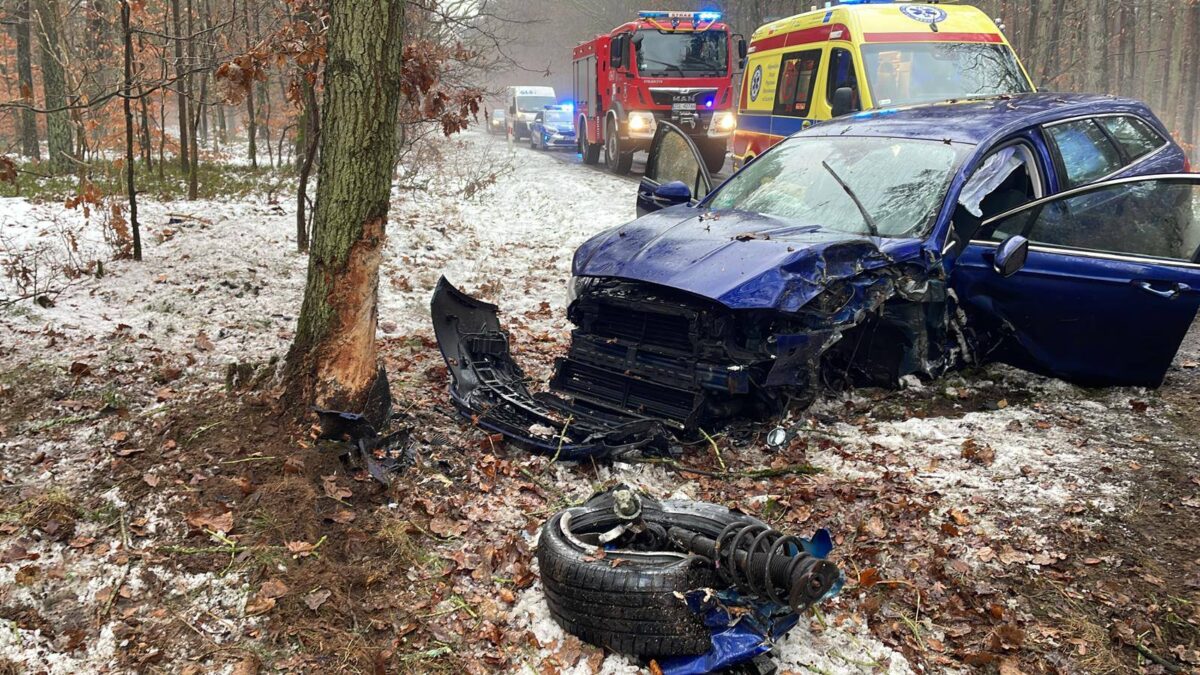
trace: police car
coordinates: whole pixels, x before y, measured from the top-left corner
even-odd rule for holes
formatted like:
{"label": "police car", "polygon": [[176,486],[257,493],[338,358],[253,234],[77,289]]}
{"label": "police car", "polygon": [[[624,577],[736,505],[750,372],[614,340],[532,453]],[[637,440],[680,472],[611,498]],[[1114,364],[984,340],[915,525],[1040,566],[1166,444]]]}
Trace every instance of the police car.
{"label": "police car", "polygon": [[559,106],[547,106],[536,114],[533,120],[529,125],[530,138],[529,143],[531,148],[544,150],[551,149],[576,149],[577,142],[573,121],[573,109],[569,104]]}

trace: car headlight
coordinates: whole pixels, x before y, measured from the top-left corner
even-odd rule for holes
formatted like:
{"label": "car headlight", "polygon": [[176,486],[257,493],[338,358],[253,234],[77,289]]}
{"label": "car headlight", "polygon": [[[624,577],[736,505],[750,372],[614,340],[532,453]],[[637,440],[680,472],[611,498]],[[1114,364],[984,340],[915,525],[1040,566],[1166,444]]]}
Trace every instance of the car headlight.
{"label": "car headlight", "polygon": [[569,307],[577,300],[580,295],[586,291],[598,281],[598,277],[582,276],[572,276],[567,285],[567,306]]}
{"label": "car headlight", "polygon": [[656,129],[656,121],[653,113],[646,111],[633,111],[628,114],[627,121],[629,131],[631,136],[648,138],[653,137]]}
{"label": "car headlight", "polygon": [[736,129],[737,123],[735,112],[726,110],[715,112],[709,124],[708,136],[723,136],[728,135]]}

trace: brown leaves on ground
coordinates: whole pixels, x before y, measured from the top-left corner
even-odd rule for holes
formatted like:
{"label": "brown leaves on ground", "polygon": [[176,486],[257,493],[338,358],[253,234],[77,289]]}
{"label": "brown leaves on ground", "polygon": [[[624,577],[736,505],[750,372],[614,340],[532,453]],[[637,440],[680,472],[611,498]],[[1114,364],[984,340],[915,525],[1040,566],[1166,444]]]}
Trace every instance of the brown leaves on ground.
{"label": "brown leaves on ground", "polygon": [[188,525],[196,530],[205,530],[227,534],[233,531],[234,525],[234,515],[232,511],[222,511],[210,509],[204,509],[187,514],[185,518]]}

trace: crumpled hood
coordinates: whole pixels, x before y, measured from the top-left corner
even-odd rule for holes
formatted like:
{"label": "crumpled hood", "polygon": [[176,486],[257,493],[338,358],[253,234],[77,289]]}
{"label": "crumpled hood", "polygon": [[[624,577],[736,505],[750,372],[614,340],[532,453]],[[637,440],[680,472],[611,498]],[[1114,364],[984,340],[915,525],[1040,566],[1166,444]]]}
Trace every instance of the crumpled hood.
{"label": "crumpled hood", "polygon": [[577,249],[572,267],[575,275],[610,277],[647,282],[682,290],[717,301],[733,309],[772,309],[796,311],[834,282],[920,254],[919,239],[876,239],[806,226],[798,226],[761,214],[742,212],[703,212],[689,206],[677,206],[647,215],[630,223],[597,235]]}

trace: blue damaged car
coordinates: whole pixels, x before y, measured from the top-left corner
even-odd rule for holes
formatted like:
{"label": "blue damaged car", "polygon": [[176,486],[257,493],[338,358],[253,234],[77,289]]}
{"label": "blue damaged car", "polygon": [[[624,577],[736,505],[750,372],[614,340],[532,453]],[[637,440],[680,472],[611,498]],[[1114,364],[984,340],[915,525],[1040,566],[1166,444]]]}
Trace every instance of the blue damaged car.
{"label": "blue damaged car", "polygon": [[780,143],[715,188],[699,153],[683,131],[660,124],[637,196],[640,218],[591,238],[575,253],[568,314],[575,327],[569,351],[558,363],[549,391],[530,396],[510,355],[492,307],[466,297],[445,283],[435,292],[433,320],[452,375],[452,397],[477,423],[551,452],[589,454],[656,443],[654,428],[684,432],[739,416],[768,416],[829,386],[894,385],[905,377],[931,378],[964,364],[998,361],[1086,385],[1159,385],[1200,306],[1200,175],[1188,174],[1187,158],[1152,112],[1141,102],[1105,96],[1026,94],[866,112],[819,124]]}

